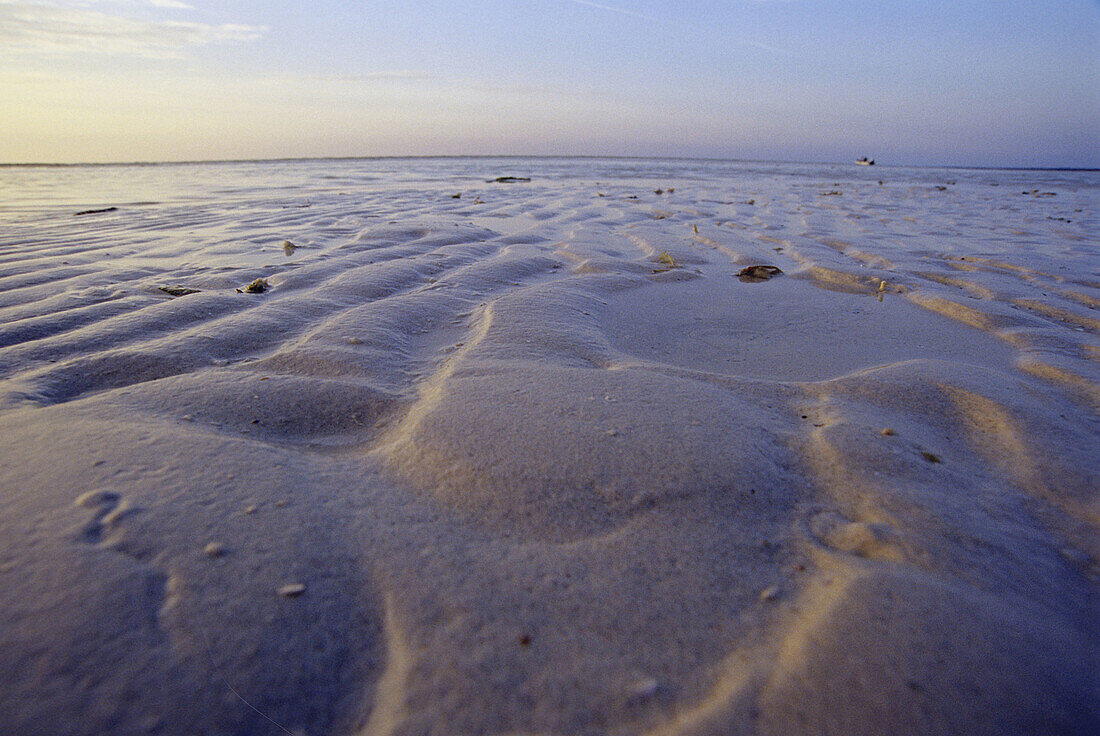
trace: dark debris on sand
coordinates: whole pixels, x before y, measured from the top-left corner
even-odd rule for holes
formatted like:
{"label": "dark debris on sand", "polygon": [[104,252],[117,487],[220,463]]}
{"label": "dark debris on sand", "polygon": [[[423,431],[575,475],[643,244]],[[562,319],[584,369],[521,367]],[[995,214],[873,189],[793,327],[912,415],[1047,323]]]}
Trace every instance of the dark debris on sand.
{"label": "dark debris on sand", "polygon": [[175,285],[173,286],[164,286],[158,287],[159,290],[173,297],[184,296],[190,294],[199,293],[199,290],[189,288],[183,286]]}
{"label": "dark debris on sand", "polygon": [[269,286],[266,280],[262,278],[257,278],[242,290],[243,289],[237,289],[237,293],[262,293],[267,290]]}
{"label": "dark debris on sand", "polygon": [[747,283],[757,283],[765,281],[782,274],[783,272],[780,268],[770,265],[754,265],[743,268],[737,275],[740,281]]}

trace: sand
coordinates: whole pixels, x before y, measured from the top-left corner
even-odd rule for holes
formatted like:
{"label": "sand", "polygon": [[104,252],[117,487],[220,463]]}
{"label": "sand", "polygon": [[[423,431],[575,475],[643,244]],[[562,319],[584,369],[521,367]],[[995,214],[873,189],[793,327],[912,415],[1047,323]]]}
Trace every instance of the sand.
{"label": "sand", "polygon": [[[0,732],[17,734],[526,734],[1072,734],[1100,729],[1100,339],[1096,173],[577,159],[428,159],[0,169]],[[748,265],[776,265],[783,274],[749,283],[737,274]]]}

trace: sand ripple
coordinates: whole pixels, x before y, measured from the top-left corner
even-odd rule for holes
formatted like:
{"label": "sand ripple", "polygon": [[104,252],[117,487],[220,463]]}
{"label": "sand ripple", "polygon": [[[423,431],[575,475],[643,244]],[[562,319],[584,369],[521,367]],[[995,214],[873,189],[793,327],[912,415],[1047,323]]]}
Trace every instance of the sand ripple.
{"label": "sand ripple", "polygon": [[[1100,469],[1095,174],[908,170],[713,163],[507,160],[317,162],[5,171],[0,244],[0,536],[0,730],[16,733],[308,733],[386,734],[1075,733],[1094,727]],[[744,284],[735,275],[751,264],[778,265],[784,276]],[[237,292],[259,277],[271,287],[262,293]]]}

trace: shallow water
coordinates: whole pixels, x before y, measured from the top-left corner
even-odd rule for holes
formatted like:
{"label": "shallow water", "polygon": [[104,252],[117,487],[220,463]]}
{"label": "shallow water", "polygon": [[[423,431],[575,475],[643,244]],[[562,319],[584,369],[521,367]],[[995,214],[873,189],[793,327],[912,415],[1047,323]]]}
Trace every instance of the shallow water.
{"label": "shallow water", "polygon": [[611,300],[613,314],[604,325],[612,342],[632,357],[728,375],[780,381],[820,381],[887,364],[920,359],[944,360],[1011,371],[1015,354],[1010,346],[981,330],[949,324],[944,316],[931,313],[893,295],[881,302],[862,295],[823,290],[800,280],[776,278],[746,289],[730,273],[721,288],[703,279],[677,284],[663,284],[647,290],[629,292]]}

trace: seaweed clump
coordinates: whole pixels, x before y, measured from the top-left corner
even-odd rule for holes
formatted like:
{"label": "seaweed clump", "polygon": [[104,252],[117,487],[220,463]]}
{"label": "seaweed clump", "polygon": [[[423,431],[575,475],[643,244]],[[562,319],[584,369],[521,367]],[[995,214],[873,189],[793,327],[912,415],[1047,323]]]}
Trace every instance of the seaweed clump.
{"label": "seaweed clump", "polygon": [[747,283],[757,283],[765,281],[782,274],[783,272],[780,268],[770,265],[754,265],[743,268],[737,275],[740,281]]}
{"label": "seaweed clump", "polygon": [[159,290],[173,297],[177,297],[197,293],[200,291],[183,286],[175,285],[173,286],[164,286],[158,287]]}
{"label": "seaweed clump", "polygon": [[666,251],[662,251],[657,258],[658,263],[662,264],[660,267],[653,269],[653,273],[662,273],[680,267],[680,264]]}
{"label": "seaweed clump", "polygon": [[243,289],[237,289],[237,293],[262,293],[268,289],[269,285],[265,279],[261,278],[257,278],[242,290]]}

